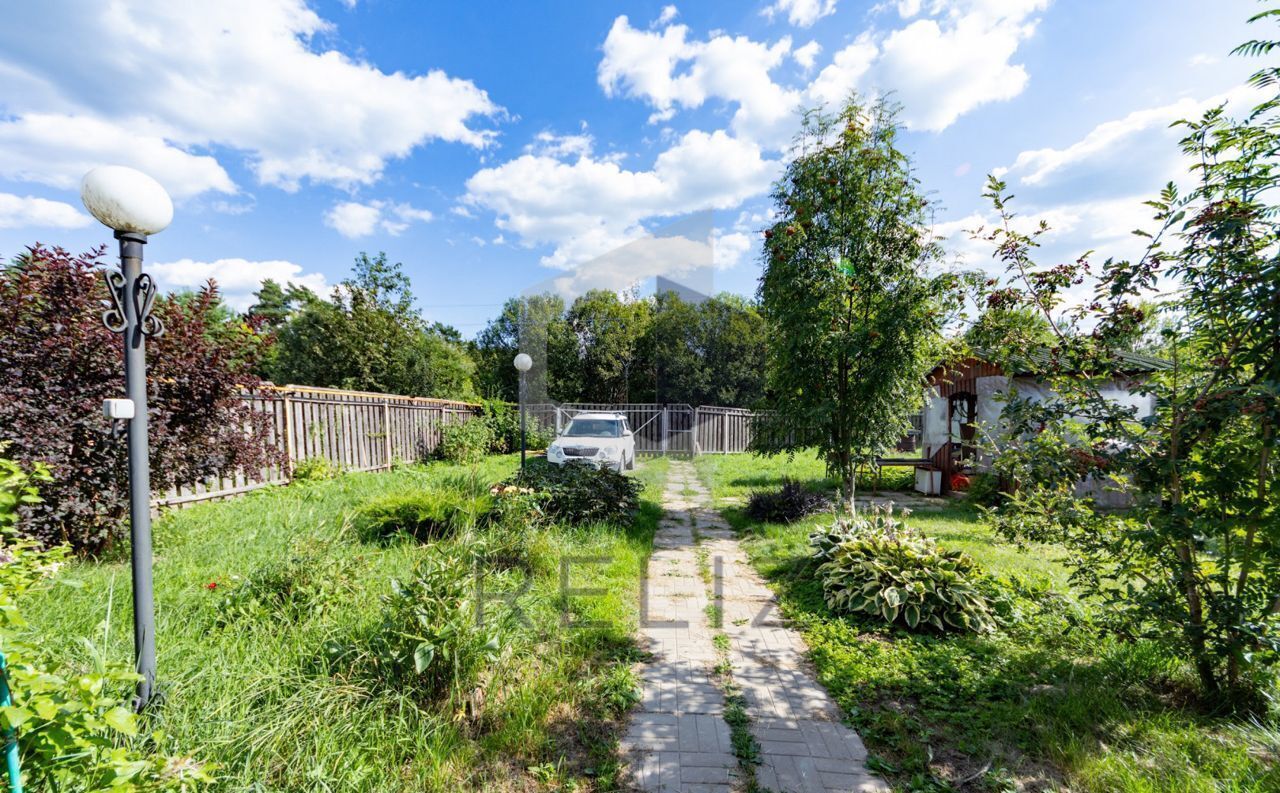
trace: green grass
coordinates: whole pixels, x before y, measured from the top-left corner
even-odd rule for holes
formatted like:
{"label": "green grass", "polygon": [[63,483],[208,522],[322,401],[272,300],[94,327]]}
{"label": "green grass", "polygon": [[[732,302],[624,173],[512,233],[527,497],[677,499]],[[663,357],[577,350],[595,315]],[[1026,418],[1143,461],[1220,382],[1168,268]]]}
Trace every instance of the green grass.
{"label": "green grass", "polygon": [[1001,542],[968,504],[951,502],[940,512],[917,511],[908,521],[946,546],[970,553],[989,573],[1021,581],[1020,617],[996,635],[936,638],[887,629],[871,622],[834,616],[826,607],[806,546],[807,533],[830,515],[787,526],[752,524],[736,503],[752,489],[777,486],[784,476],[809,479],[815,488],[833,487],[816,460],[738,456],[698,458],[696,466],[732,524],[742,532],[749,556],[779,594],[782,609],[806,638],[817,673],[868,745],[872,764],[901,791],[963,790],[968,791],[1043,790],[1163,792],[1280,791],[1280,729],[1199,714],[1191,704],[1192,678],[1184,664],[1146,641],[1122,641],[1099,628],[1100,613],[1071,596],[1060,548],[1042,547],[1021,550]]}
{"label": "green grass", "polygon": [[[512,472],[519,458],[505,455],[469,469],[437,464],[262,490],[241,499],[170,513],[157,522],[155,574],[160,685],[166,699],[146,717],[146,729],[162,731],[165,748],[219,763],[220,791],[399,791],[536,788],[535,778],[547,777],[582,790],[607,789],[617,783],[616,737],[621,718],[636,696],[630,667],[637,654],[632,638],[638,619],[637,593],[659,516],[659,488],[648,488],[641,513],[631,527],[547,528],[526,541],[534,558],[528,592],[518,601],[534,628],[490,671],[469,712],[426,706],[410,687],[398,690],[373,682],[372,676],[326,663],[326,646],[355,640],[376,630],[392,578],[407,578],[429,548],[409,538],[389,541],[361,537],[351,520],[362,506],[376,499],[410,493],[464,476],[492,482]],[[133,656],[128,562],[76,562],[59,577],[78,583],[34,595],[25,609],[33,631],[48,648],[89,668],[97,655],[128,661]],[[308,558],[335,581],[323,600],[303,610],[225,619],[219,604],[236,583],[293,556]],[[604,563],[575,562],[570,569],[570,587],[603,589],[599,595],[564,596],[560,591],[561,559],[600,556]],[[648,483],[665,479],[665,460],[647,461],[636,474]],[[561,625],[562,609],[577,623],[596,621],[590,628],[567,629]]]}
{"label": "green grass", "polygon": [[[695,458],[699,471],[714,469],[720,473],[715,485],[717,496],[746,499],[753,490],[777,487],[782,475],[808,483],[815,489],[827,490],[835,494],[838,484],[835,479],[828,477],[825,462],[813,452],[801,452],[790,457],[783,455],[771,458],[763,458],[748,454],[706,455]],[[859,494],[870,493],[877,487],[886,493],[911,490],[914,485],[914,469],[900,467],[884,467],[878,483],[872,470],[858,471],[857,486]],[[753,461],[768,460],[767,465],[758,468]]]}

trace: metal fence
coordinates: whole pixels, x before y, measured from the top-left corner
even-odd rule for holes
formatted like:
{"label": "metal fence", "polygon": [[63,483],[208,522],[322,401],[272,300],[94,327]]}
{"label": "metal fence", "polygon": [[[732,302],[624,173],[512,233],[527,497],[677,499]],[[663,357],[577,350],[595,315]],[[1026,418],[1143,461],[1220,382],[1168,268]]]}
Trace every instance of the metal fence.
{"label": "metal fence", "polygon": [[574,415],[583,412],[611,412],[625,414],[634,433],[637,454],[654,455],[694,456],[704,454],[746,452],[750,446],[755,413],[747,409],[710,406],[695,407],[684,404],[626,403],[542,403],[528,406],[531,418],[558,434],[564,430]]}
{"label": "metal fence", "polygon": [[288,386],[266,387],[243,395],[256,409],[269,415],[270,439],[283,463],[256,471],[231,473],[188,487],[178,488],[153,501],[155,507],[175,506],[236,495],[269,485],[288,483],[294,466],[307,459],[322,459],[347,471],[370,471],[390,468],[395,462],[426,458],[439,445],[442,426],[467,420],[477,414],[478,406],[470,403],[324,388]]}

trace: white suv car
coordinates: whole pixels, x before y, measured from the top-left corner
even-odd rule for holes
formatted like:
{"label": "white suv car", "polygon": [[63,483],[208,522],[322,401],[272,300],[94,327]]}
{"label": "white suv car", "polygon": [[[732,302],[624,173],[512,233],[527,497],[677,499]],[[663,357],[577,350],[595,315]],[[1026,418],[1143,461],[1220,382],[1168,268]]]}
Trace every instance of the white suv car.
{"label": "white suv car", "polygon": [[626,416],[620,413],[585,412],[575,415],[568,426],[547,449],[547,460],[553,464],[562,465],[568,462],[585,462],[600,468],[606,466],[618,471],[635,469],[635,445],[633,433],[628,424]]}

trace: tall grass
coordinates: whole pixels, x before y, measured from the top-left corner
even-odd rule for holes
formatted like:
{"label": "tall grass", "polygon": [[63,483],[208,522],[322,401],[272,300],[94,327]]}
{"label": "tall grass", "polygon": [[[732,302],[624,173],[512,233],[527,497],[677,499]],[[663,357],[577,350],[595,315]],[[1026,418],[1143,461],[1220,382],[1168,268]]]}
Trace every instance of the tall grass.
{"label": "tall grass", "polygon": [[[408,579],[432,543],[366,536],[352,522],[366,503],[417,492],[497,481],[513,472],[518,460],[506,455],[467,469],[440,464],[377,474],[355,474],[260,491],[237,500],[169,513],[156,524],[156,588],[159,679],[164,701],[147,715],[145,728],[162,732],[167,747],[221,764],[220,790],[402,791],[522,788],[529,767],[549,764],[565,777],[581,776],[584,789],[607,787],[616,764],[610,723],[629,700],[618,684],[634,653],[631,637],[638,617],[636,595],[661,509],[649,499],[633,526],[546,527],[530,539],[531,554],[542,561],[530,566],[528,594],[519,601],[533,628],[490,672],[486,699],[468,712],[422,699],[411,685],[384,686],[362,670],[331,662],[332,650],[377,631],[392,579]],[[87,666],[96,661],[83,638],[92,637],[93,653],[128,660],[132,654],[128,561],[77,562],[60,577],[71,582],[31,599],[30,628],[52,649]],[[226,614],[227,592],[296,556],[342,580],[297,608]],[[604,589],[602,597],[565,599],[559,591],[559,560],[574,556],[605,556],[607,564],[573,567],[572,586]],[[590,629],[568,630],[561,626],[561,609],[599,623]],[[646,464],[637,474],[652,483],[664,477],[663,460]],[[463,533],[434,543],[473,541],[480,528],[468,526]],[[563,737],[583,733],[599,735],[594,743]]]}

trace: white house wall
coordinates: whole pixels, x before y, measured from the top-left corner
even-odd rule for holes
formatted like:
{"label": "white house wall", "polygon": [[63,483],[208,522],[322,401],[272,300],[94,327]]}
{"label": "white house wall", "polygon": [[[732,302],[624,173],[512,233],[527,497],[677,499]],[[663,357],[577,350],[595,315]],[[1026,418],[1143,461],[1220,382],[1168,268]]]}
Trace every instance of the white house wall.
{"label": "white house wall", "polygon": [[[976,377],[976,405],[979,439],[993,439],[1003,442],[1005,433],[999,417],[1005,405],[1004,395],[1009,391],[1009,378],[1002,376]],[[931,453],[950,440],[948,399],[940,395],[936,389],[930,388],[927,393],[922,425],[922,445]],[[1137,392],[1138,384],[1127,380],[1114,380],[1101,388],[1101,394],[1110,401],[1135,408],[1135,418],[1144,418],[1154,412],[1154,397]],[[1013,379],[1020,398],[1040,403],[1053,399],[1056,393],[1046,384],[1031,377],[1018,377]],[[1090,479],[1081,483],[1077,490],[1077,494],[1093,496],[1103,506],[1124,506],[1125,500],[1121,495],[1110,490],[1107,483]],[[978,461],[980,467],[990,466],[989,456],[984,455]],[[927,483],[917,482],[918,487]]]}
{"label": "white house wall", "polygon": [[931,454],[949,440],[948,419],[948,406],[947,399],[940,396],[936,388],[931,387],[927,390],[925,406],[922,417],[921,444],[927,454]]}

